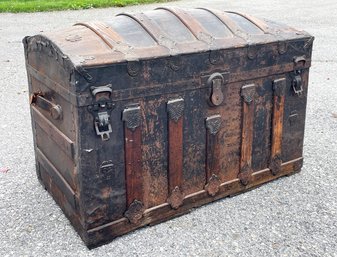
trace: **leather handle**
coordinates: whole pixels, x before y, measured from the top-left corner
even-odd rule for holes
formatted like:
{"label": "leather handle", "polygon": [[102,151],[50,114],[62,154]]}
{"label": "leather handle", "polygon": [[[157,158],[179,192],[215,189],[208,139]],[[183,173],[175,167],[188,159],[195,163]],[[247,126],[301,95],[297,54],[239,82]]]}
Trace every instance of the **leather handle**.
{"label": "leather handle", "polygon": [[42,93],[34,93],[31,97],[31,99],[30,104],[31,104],[35,105],[44,110],[49,112],[50,116],[55,120],[59,120],[62,119],[62,114],[63,114],[61,106],[53,103],[44,97]]}

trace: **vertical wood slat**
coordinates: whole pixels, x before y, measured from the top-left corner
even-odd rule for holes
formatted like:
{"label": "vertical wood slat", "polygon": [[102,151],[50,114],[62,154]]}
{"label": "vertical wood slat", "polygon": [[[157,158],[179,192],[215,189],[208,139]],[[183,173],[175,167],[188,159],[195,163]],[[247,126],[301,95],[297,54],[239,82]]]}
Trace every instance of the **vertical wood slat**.
{"label": "vertical wood slat", "polygon": [[273,90],[274,94],[273,99],[273,108],[272,131],[271,157],[269,167],[273,175],[277,175],[281,170],[282,161],[281,157],[282,145],[283,121],[285,96],[286,82],[286,78],[281,78],[273,81]]}
{"label": "vertical wood slat", "polygon": [[252,151],[253,137],[254,115],[254,106],[255,88],[255,84],[250,84],[242,87],[241,91],[241,95],[243,99],[242,124],[242,137],[241,150],[240,165],[240,169],[238,177],[243,185],[247,185],[250,181],[252,176]]}
{"label": "vertical wood slat", "polygon": [[176,209],[180,207],[183,203],[183,199],[184,197],[181,189],[183,180],[183,123],[184,101],[182,98],[172,100],[168,101],[167,105],[168,117],[168,142],[169,140],[168,149],[168,181],[169,195],[168,202],[172,208]]}
{"label": "vertical wood slat", "polygon": [[217,134],[220,129],[221,125],[221,115],[214,115],[206,118],[206,127],[207,131],[206,140],[206,182],[205,189],[209,195],[214,196],[219,190],[221,182],[219,178],[219,174],[220,170],[219,161],[217,154],[219,150],[219,145],[217,142]]}
{"label": "vertical wood slat", "polygon": [[125,129],[125,143],[126,175],[126,184],[127,204],[129,205],[135,200],[141,201],[143,197],[142,176],[141,150],[141,131],[139,127],[133,131],[129,129]]}
{"label": "vertical wood slat", "polygon": [[169,190],[172,191],[177,187],[181,187],[182,183],[182,179],[183,149],[182,145],[183,143],[183,119],[180,119],[176,122],[169,121]]}
{"label": "vertical wood slat", "polygon": [[126,189],[127,205],[128,209],[125,214],[131,223],[138,223],[143,216],[144,208],[142,201],[143,201],[143,181],[142,162],[142,158],[141,143],[142,145],[141,120],[140,107],[138,106],[127,107],[123,112],[124,129],[125,137],[125,169]]}

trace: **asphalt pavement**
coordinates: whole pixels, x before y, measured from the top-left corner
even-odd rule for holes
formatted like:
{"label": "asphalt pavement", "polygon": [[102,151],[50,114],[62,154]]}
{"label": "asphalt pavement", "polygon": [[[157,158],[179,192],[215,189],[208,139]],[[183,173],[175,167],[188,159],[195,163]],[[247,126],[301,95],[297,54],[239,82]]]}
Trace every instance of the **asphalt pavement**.
{"label": "asphalt pavement", "polygon": [[[229,1],[217,0],[191,0],[160,4],[156,4],[123,8],[114,8],[27,14],[0,14],[0,256],[241,256],[337,256],[337,75],[337,2],[333,0],[316,1],[310,0],[289,1],[267,0],[246,1],[242,0]],[[190,7],[204,6],[227,10],[242,11],[256,16],[274,20],[305,30],[315,36],[312,67],[310,74],[307,116],[304,149],[305,162],[301,173],[272,182],[250,192],[216,202],[197,209],[186,215],[155,226],[144,228],[119,238],[108,244],[90,251],[84,245],[59,208],[39,183],[35,174],[35,165],[28,99],[27,85],[22,40],[24,36],[68,27],[77,22],[93,20],[107,20],[116,13],[128,11],[134,12],[164,5]]]}

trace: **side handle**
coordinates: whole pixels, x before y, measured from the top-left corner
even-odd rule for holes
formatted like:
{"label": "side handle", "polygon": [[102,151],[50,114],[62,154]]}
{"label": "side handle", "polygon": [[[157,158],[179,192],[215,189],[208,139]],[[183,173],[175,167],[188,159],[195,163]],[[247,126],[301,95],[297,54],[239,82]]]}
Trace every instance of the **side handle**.
{"label": "side handle", "polygon": [[48,112],[49,112],[50,116],[55,120],[61,120],[63,115],[62,108],[60,105],[52,103],[52,102],[45,98],[43,94],[40,92],[38,93],[34,93],[31,97],[30,103],[31,105],[35,105],[44,110]]}

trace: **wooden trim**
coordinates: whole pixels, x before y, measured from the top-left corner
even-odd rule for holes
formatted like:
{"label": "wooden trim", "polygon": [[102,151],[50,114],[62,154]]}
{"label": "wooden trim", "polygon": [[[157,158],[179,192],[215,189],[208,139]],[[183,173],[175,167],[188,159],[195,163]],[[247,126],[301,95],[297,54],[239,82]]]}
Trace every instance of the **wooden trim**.
{"label": "wooden trim", "polygon": [[[124,145],[125,149],[125,169],[126,191],[126,199],[129,216],[137,216],[137,220],[139,216],[137,213],[143,208],[139,208],[142,204],[144,194],[143,189],[143,181],[142,158],[142,147],[141,114],[141,110],[139,105],[131,105],[133,106],[126,107],[123,112],[122,119],[124,122],[124,135],[125,141]],[[133,212],[133,215],[129,214]]]}
{"label": "wooden trim", "polygon": [[273,85],[274,94],[273,99],[273,108],[272,131],[271,154],[270,164],[270,168],[273,174],[277,174],[280,170],[282,161],[281,157],[282,147],[283,122],[284,110],[285,95],[286,83],[286,78],[282,78],[280,79],[274,80]]}
{"label": "wooden trim", "polygon": [[115,43],[118,42],[123,42],[123,38],[116,32],[113,29],[102,22],[86,22],[82,23],[77,23],[73,26],[83,26],[89,29],[97,35],[108,47],[112,49],[115,47]]}
{"label": "wooden trim", "polygon": [[181,9],[176,7],[158,7],[160,8],[156,8],[156,10],[165,10],[171,13],[177,17],[185,26],[198,40],[203,41],[207,43],[211,43],[213,38],[202,26],[193,16]]}
{"label": "wooden trim", "polygon": [[183,114],[184,110],[184,100],[181,98],[172,100],[167,103],[168,115],[168,182],[169,196],[168,201],[173,208],[177,208],[182,205],[183,197],[181,190],[182,185],[183,181],[183,122],[184,118]]}
{"label": "wooden trim", "polygon": [[40,149],[36,148],[36,154],[37,160],[41,166],[45,169],[50,177],[54,182],[55,184],[59,189],[73,208],[76,209],[76,202],[78,202],[75,192],[59,172],[56,168],[48,159],[42,152]]}
{"label": "wooden trim", "polygon": [[270,30],[268,25],[263,21],[250,15],[245,14],[241,12],[227,11],[225,12],[229,13],[236,14],[244,18],[254,25],[264,33],[268,33]]}
{"label": "wooden trim", "polygon": [[220,150],[219,140],[217,136],[221,126],[222,121],[220,115],[214,115],[206,118],[206,182],[205,189],[209,194],[213,196],[219,191],[219,187],[221,183],[219,178],[219,174],[221,167],[220,168],[219,158],[218,154]]}
{"label": "wooden trim", "polygon": [[242,122],[242,133],[240,165],[240,171],[238,176],[242,184],[246,185],[250,182],[252,170],[252,150],[253,138],[254,116],[254,105],[255,99],[254,101],[255,91],[255,84],[249,84],[251,85],[246,85],[242,87],[241,91],[241,95],[243,99]]}
{"label": "wooden trim", "polygon": [[126,184],[127,206],[129,206],[134,200],[143,201],[143,184],[142,163],[141,140],[141,130],[139,126],[133,130],[129,129],[130,128],[125,127],[125,163],[126,175],[125,173],[126,180]]}
{"label": "wooden trim", "polygon": [[71,92],[66,88],[60,84],[54,81],[30,65],[27,65],[27,72],[31,77],[35,79],[54,92],[58,94],[62,97],[68,102],[75,106],[78,106],[77,95]]}
{"label": "wooden trim", "polygon": [[64,134],[52,123],[40,113],[40,112],[36,107],[32,105],[31,107],[32,111],[33,120],[39,125],[41,129],[47,133],[52,140],[63,150],[70,159],[74,160],[75,153],[74,142],[70,139]]}
{"label": "wooden trim", "polygon": [[170,120],[169,123],[169,190],[172,191],[176,186],[181,187],[182,183],[183,160],[183,118],[181,118],[176,122]]}

